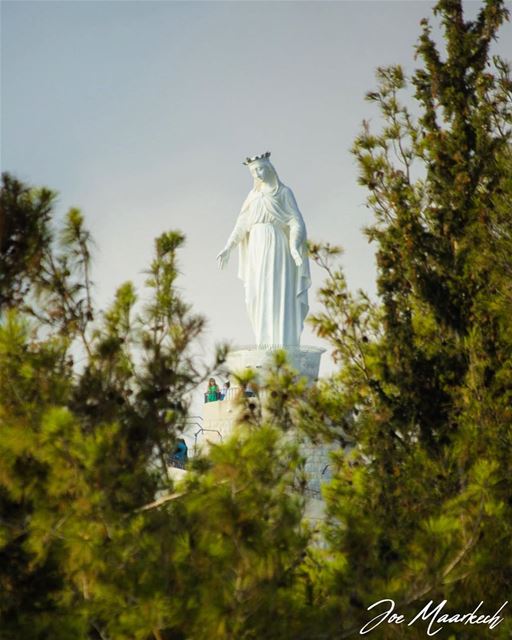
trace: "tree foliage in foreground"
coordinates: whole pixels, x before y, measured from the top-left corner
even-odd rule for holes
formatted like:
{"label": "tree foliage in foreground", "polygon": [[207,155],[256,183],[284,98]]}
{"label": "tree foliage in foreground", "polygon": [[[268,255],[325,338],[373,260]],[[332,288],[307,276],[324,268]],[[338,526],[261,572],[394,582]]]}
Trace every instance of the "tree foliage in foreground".
{"label": "tree foliage in foreground", "polygon": [[[366,123],[353,148],[376,222],[366,232],[377,248],[379,302],[348,290],[333,247],[312,246],[312,255],[328,274],[321,295],[324,310],[313,319],[318,334],[331,343],[339,371],[316,388],[306,389],[279,357],[267,382],[265,411],[253,398],[242,401],[240,423],[233,438],[193,461],[185,481],[176,486],[165,465],[186,422],[188,393],[208,374],[197,369],[191,350],[204,325],[176,293],[177,251],[184,241],[180,233],[165,233],[156,240],[154,259],[148,270],[144,305],[130,282],[119,286],[112,305],[102,313],[95,308],[91,280],[91,241],[79,210],[70,210],[58,234],[51,224],[54,194],[30,188],[4,175],[0,204],[0,633],[1,640],[216,640],[321,640],[358,636],[372,602],[393,597],[400,612],[410,617],[429,601],[448,599],[450,611],[471,611],[482,599],[491,614],[505,599],[512,576],[511,426],[512,359],[512,225],[511,84],[506,63],[490,56],[490,46],[508,13],[500,0],[486,0],[474,22],[465,21],[460,0],[440,0],[434,8],[443,25],[445,54],[433,40],[426,21],[417,48],[421,65],[408,82],[400,66],[378,70],[379,87],[367,97],[379,107],[383,125],[377,132]],[[304,485],[297,442],[301,437],[338,443],[334,479],[326,489],[327,517],[321,544],[304,521]],[[424,638],[426,629],[419,622],[415,627],[381,625],[373,638]],[[487,627],[446,627],[437,637],[486,638]],[[488,634],[507,639],[512,630],[508,620]],[[346,441],[357,444],[349,457],[341,452]],[[413,91],[412,108],[401,99]]]}
{"label": "tree foliage in foreground", "polygon": [[[70,210],[58,234],[51,224],[54,195],[47,190],[33,190],[5,174],[2,187],[2,215],[8,222],[2,261],[11,266],[3,272],[0,335],[0,633],[2,640],[156,639],[260,637],[272,623],[277,639],[292,629],[297,606],[290,586],[307,542],[307,531],[301,526],[302,502],[300,491],[293,491],[300,476],[300,460],[295,445],[282,437],[283,430],[276,421],[256,422],[249,418],[234,439],[194,462],[184,485],[176,487],[167,466],[187,417],[187,397],[206,374],[195,365],[191,347],[205,324],[182,300],[176,291],[176,253],[184,239],[179,233],[165,233],[155,241],[155,257],[147,273],[145,302],[141,308],[132,283],[121,284],[110,307],[101,314],[94,306],[90,279],[91,245],[80,210]],[[24,251],[15,251],[21,233],[24,239]]]}
{"label": "tree foliage in foreground", "polygon": [[[329,558],[317,597],[348,632],[371,618],[366,607],[383,598],[392,598],[409,618],[429,602],[447,600],[451,612],[470,612],[482,599],[491,614],[506,600],[512,575],[512,486],[510,476],[512,460],[512,279],[511,157],[512,89],[508,65],[497,57],[491,58],[489,48],[508,13],[503,2],[485,1],[475,21],[465,21],[459,0],[440,0],[435,9],[444,30],[445,55],[432,39],[430,24],[425,20],[416,52],[422,63],[409,82],[399,66],[378,69],[378,88],[366,97],[379,108],[383,124],[380,131],[366,123],[353,148],[375,221],[366,234],[376,245],[379,303],[375,306],[364,294],[350,295],[341,271],[332,265],[333,248],[314,247],[315,258],[329,270],[321,295],[325,310],[314,319],[318,333],[330,340],[342,367],[317,400],[318,410],[330,409],[332,422],[344,423],[345,432],[359,445],[351,458],[339,457],[337,475],[327,491]],[[414,627],[382,625],[375,632],[379,638],[424,637],[425,628],[420,623]],[[458,638],[509,637],[512,629],[510,618],[494,630],[465,626]],[[438,635],[446,637],[455,632],[453,625]],[[404,97],[414,91],[412,108]],[[304,410],[311,422],[312,404]]]}

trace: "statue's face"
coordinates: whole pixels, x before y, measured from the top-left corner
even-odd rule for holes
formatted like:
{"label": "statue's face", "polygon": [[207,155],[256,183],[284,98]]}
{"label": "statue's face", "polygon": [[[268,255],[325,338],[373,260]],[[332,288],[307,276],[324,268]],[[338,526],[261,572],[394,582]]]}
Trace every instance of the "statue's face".
{"label": "statue's face", "polygon": [[249,169],[253,178],[258,179],[264,182],[268,181],[270,177],[270,169],[267,163],[259,161],[255,161],[249,165]]}

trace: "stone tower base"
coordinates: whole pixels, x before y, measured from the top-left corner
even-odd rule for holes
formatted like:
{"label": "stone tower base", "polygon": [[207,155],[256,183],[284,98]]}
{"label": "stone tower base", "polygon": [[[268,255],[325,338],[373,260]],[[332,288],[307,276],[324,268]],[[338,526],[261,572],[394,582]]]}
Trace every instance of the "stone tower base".
{"label": "stone tower base", "polygon": [[[261,349],[246,347],[229,352],[226,362],[226,366],[232,386],[224,399],[203,404],[203,439],[202,446],[207,447],[212,443],[223,442],[229,437],[236,425],[239,407],[238,398],[240,394],[248,392],[238,386],[234,375],[250,368],[265,379],[265,373],[273,366],[275,352],[283,347]],[[306,516],[313,522],[323,520],[324,504],[321,494],[321,486],[331,478],[330,447],[323,445],[315,445],[304,440],[301,444],[301,450],[306,460],[305,469],[307,484],[306,495],[308,499],[306,507]],[[310,384],[314,384],[318,378],[321,355],[325,350],[320,348],[304,346],[302,347],[285,347],[288,362],[300,375],[306,378]]]}
{"label": "stone tower base", "polygon": [[325,350],[317,347],[301,346],[295,347],[271,347],[263,349],[256,347],[239,348],[233,351],[229,352],[226,362],[227,369],[231,373],[241,372],[246,369],[250,368],[262,373],[267,370],[272,366],[276,351],[281,350],[286,352],[288,363],[302,376],[306,377],[311,383],[315,382],[318,378],[321,357]]}

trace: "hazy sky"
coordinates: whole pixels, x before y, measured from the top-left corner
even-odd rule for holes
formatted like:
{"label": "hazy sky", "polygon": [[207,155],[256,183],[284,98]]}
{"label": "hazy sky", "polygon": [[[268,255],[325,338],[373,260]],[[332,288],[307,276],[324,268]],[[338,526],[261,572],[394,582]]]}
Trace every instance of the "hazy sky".
{"label": "hazy sky", "polygon": [[[379,119],[363,95],[375,86],[374,73],[377,66],[400,62],[409,71],[415,68],[414,50],[420,19],[431,14],[431,1],[373,2],[223,2],[123,1],[1,2],[1,167],[31,184],[48,186],[60,192],[59,216],[71,206],[80,206],[96,241],[94,276],[98,301],[102,306],[112,299],[116,287],[128,278],[141,285],[143,270],[150,262],[154,238],[166,229],[181,229],[188,239],[181,256],[181,287],[186,298],[210,320],[204,348],[215,341],[228,340],[241,344],[254,342],[245,309],[242,283],[236,278],[236,254],[226,272],[217,270],[215,256],[223,247],[252,183],[242,158],[269,150],[281,180],[292,188],[305,219],[310,238],[340,244],[346,249],[343,260],[350,286],[375,292],[373,252],[361,230],[370,220],[363,189],[357,186],[357,169],[349,151],[364,116]],[[508,23],[495,50],[512,59],[512,27]],[[321,274],[314,268],[310,304],[315,310],[315,291],[321,284]],[[306,344],[321,345],[308,328],[301,341]],[[467,14],[474,15],[480,3],[466,2]]]}

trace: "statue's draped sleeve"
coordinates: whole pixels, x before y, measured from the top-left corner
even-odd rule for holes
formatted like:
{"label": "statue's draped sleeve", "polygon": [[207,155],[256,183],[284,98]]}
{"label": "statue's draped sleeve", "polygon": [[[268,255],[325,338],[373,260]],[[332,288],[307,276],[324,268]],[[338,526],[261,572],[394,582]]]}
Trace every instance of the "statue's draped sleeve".
{"label": "statue's draped sleeve", "polygon": [[250,229],[249,212],[249,203],[251,199],[252,191],[243,204],[240,212],[235,224],[235,226],[227,241],[227,246],[231,249],[243,241],[243,240]]}
{"label": "statue's draped sleeve", "polygon": [[293,247],[297,249],[302,258],[302,263],[297,269],[296,289],[295,293],[297,300],[301,307],[300,313],[302,326],[309,309],[307,293],[311,285],[309,262],[307,254],[307,237],[305,224],[301,213],[296,202],[293,192],[289,187],[283,185],[281,191],[282,209],[286,219],[289,230],[289,240],[290,248]]}
{"label": "statue's draped sleeve", "polygon": [[[254,190],[251,190],[243,204],[233,233],[237,232],[237,228],[239,225],[239,239],[238,243],[239,251],[238,276],[245,284],[248,280],[248,272],[249,268],[248,259],[248,233],[250,230],[250,210],[251,204],[255,196]],[[247,287],[246,289],[246,296],[247,294]]]}
{"label": "statue's draped sleeve", "polygon": [[283,187],[284,211],[288,212],[288,222],[289,232],[290,248],[296,248],[302,257],[304,257],[305,253],[306,230],[304,222],[293,193],[288,187]]}

